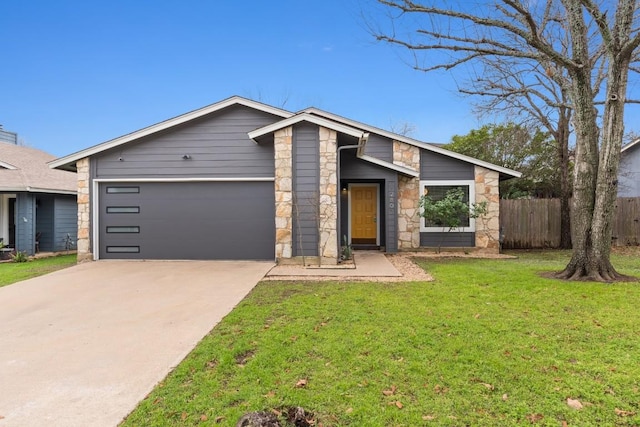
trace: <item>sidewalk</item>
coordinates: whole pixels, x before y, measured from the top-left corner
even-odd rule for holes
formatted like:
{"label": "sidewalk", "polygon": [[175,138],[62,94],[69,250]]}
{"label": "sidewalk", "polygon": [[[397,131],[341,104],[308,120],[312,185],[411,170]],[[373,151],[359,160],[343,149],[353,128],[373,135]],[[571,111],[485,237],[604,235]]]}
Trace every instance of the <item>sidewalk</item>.
{"label": "sidewalk", "polygon": [[342,266],[328,265],[320,267],[316,266],[286,265],[279,265],[270,270],[265,277],[271,280],[285,280],[303,277],[343,277],[347,278],[370,277],[402,277],[402,274],[396,269],[382,252],[374,251],[356,251],[354,254],[354,264]]}

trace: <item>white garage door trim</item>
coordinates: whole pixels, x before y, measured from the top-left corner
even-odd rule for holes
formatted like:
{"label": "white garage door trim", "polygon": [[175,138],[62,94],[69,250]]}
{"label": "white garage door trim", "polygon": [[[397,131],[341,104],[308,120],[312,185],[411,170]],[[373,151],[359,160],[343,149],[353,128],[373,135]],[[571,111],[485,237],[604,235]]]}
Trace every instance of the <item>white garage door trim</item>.
{"label": "white garage door trim", "polygon": [[102,183],[162,183],[188,182],[274,182],[276,177],[255,177],[211,178],[197,178],[192,178],[101,178],[97,178],[93,179],[92,192],[92,234],[93,256],[94,260],[100,260],[99,223],[100,202],[99,199],[99,185]]}

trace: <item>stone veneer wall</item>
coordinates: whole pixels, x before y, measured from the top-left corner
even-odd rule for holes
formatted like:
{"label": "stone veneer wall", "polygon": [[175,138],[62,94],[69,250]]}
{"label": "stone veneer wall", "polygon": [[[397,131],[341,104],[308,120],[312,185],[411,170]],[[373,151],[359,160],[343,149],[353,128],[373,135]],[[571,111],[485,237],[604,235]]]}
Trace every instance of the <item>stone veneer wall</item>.
{"label": "stone veneer wall", "polygon": [[[398,250],[404,250],[417,249],[420,245],[420,228],[419,205],[420,192],[419,187],[419,178],[408,177],[399,175],[398,186]],[[397,141],[393,141],[393,163],[402,166],[420,171],[420,148]]]}
{"label": "stone veneer wall", "polygon": [[89,157],[78,160],[76,164],[77,170],[77,201],[78,207],[77,258],[78,263],[93,260],[91,249],[90,216],[90,193],[89,189],[90,177],[90,166]]}
{"label": "stone veneer wall", "polygon": [[499,192],[499,173],[479,166],[475,166],[475,192],[476,204],[485,201],[488,203],[488,215],[476,219],[476,236],[475,243],[477,248],[484,249],[494,252],[499,252],[499,229],[500,225],[499,218],[499,205],[500,201]]}
{"label": "stone veneer wall", "polygon": [[276,244],[275,253],[276,259],[292,257],[292,226],[293,222],[292,217],[292,200],[292,145],[293,127],[287,127],[287,128],[276,131],[274,135],[275,179],[274,185],[275,189],[276,216],[275,220],[276,234]]}
{"label": "stone veneer wall", "polygon": [[319,180],[319,222],[320,256],[324,258],[335,259],[337,263],[338,255],[337,230],[337,149],[337,132],[323,127],[319,127],[319,167],[320,171]]}

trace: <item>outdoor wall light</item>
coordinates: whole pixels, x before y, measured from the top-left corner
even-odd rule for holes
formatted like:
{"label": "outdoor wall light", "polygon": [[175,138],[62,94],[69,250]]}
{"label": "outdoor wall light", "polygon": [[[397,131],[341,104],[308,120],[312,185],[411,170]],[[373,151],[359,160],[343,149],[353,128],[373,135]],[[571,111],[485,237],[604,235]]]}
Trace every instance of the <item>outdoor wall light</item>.
{"label": "outdoor wall light", "polygon": [[191,159],[191,156],[188,154],[186,154],[182,156],[183,161],[184,160],[188,160]]}

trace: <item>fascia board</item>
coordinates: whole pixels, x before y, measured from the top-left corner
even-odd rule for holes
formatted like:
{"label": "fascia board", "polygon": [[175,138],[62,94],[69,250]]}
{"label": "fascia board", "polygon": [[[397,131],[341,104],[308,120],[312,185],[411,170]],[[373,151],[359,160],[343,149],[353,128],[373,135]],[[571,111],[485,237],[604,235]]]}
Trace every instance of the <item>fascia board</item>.
{"label": "fascia board", "polygon": [[624,152],[633,147],[639,143],[640,143],[640,138],[637,139],[627,144],[621,148],[621,153]]}
{"label": "fascia board", "polygon": [[393,170],[407,176],[415,177],[419,177],[419,172],[409,168],[391,163],[382,160],[366,155],[359,155],[358,158],[385,168]]}
{"label": "fascia board", "polygon": [[0,187],[0,192],[7,193],[18,193],[22,192],[37,193],[60,194],[77,195],[77,191],[63,190],[54,189],[40,188],[27,186],[25,187]]}

